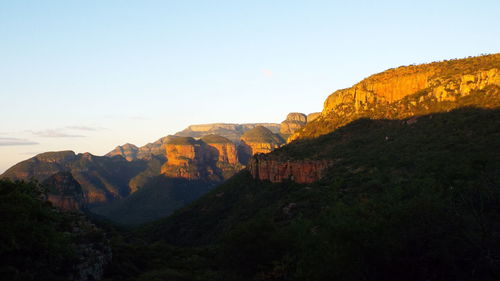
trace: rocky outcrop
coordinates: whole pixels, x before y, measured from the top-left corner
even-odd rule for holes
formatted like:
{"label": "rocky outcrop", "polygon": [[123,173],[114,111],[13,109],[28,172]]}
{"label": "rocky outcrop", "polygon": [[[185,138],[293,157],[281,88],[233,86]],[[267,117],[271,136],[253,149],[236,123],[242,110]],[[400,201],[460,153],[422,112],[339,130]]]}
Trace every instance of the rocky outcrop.
{"label": "rocky outcrop", "polygon": [[238,158],[242,164],[246,164],[251,156],[256,154],[263,153],[268,153],[279,147],[284,144],[284,140],[278,135],[273,133],[265,127],[259,126],[255,128],[246,132],[241,138],[241,142],[238,148]]}
{"label": "rocky outcrop", "polygon": [[303,138],[309,138],[328,133],[354,120],[361,118],[377,118],[398,119],[407,118],[412,116],[447,111],[464,106],[495,107],[499,102],[497,96],[500,90],[500,54],[413,66],[407,66],[389,70],[369,77],[350,88],[336,91],[326,99],[321,115],[290,137],[288,141]]}
{"label": "rocky outcrop", "polygon": [[53,204],[53,205],[66,211],[83,211],[85,204],[84,195],[82,189],[80,185],[73,177],[70,172],[58,172],[45,180],[41,183],[48,189],[47,200]]}
{"label": "rocky outcrop", "polygon": [[321,115],[321,112],[313,112],[315,113],[311,113],[307,115],[307,121],[308,123],[313,121]]}
{"label": "rocky outcrop", "polygon": [[248,169],[252,176],[256,179],[268,181],[275,183],[283,182],[288,180],[303,184],[315,182],[319,180],[325,175],[328,168],[332,165],[333,161],[323,160],[287,160],[285,161],[276,159],[263,155],[258,155],[251,158],[248,164]]}
{"label": "rocky outcrop", "polygon": [[105,155],[106,156],[111,157],[119,155],[126,159],[128,161],[132,161],[137,159],[137,155],[139,150],[139,148],[132,144],[128,143],[121,146],[117,146],[116,148]]}
{"label": "rocky outcrop", "polygon": [[286,120],[282,121],[280,125],[280,133],[284,135],[290,135],[294,133],[296,131],[304,126],[307,122],[307,117],[305,114],[299,113],[289,113],[287,116]]}
{"label": "rocky outcrop", "polygon": [[165,145],[165,152],[167,156],[167,162],[161,167],[161,173],[169,177],[191,179],[198,179],[203,176],[202,165],[207,161],[207,150],[202,148],[203,143],[192,138],[188,137],[176,137]]}
{"label": "rocky outcrop", "polygon": [[223,137],[214,135],[209,135],[199,140],[189,137],[172,137],[170,141],[165,145],[165,150],[167,161],[161,168],[161,173],[169,177],[176,178],[182,178],[190,180],[202,180],[221,181],[231,176],[243,167],[237,161],[235,144]]}
{"label": "rocky outcrop", "polygon": [[234,165],[238,164],[236,149],[236,145],[228,139],[224,137],[216,135],[208,135],[201,138],[202,141],[208,145],[211,151],[211,154],[215,156],[216,161]]}

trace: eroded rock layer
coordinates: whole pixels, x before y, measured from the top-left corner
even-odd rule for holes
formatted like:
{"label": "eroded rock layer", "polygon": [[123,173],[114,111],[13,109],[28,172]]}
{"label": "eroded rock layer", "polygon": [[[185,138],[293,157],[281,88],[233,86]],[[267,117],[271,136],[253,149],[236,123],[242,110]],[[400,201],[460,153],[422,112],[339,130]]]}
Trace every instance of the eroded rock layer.
{"label": "eroded rock layer", "polygon": [[252,157],[248,164],[248,169],[254,178],[261,180],[266,180],[275,183],[282,182],[288,180],[303,184],[316,182],[324,176],[327,170],[332,164],[333,162],[326,160],[294,160],[282,161],[270,158],[265,155],[260,155]]}
{"label": "eroded rock layer", "polygon": [[418,115],[447,111],[463,106],[494,107],[499,103],[497,96],[500,88],[500,54],[411,66],[398,67],[369,77],[349,88],[336,91],[326,99],[321,115],[290,137],[288,141],[303,138],[311,138],[328,133],[354,120],[365,117],[374,118],[400,119]]}

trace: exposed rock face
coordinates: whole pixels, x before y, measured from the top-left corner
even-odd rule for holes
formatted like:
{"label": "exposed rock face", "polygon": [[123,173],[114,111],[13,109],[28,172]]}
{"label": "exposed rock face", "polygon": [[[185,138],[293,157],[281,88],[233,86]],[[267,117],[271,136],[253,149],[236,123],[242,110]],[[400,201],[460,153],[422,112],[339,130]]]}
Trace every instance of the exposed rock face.
{"label": "exposed rock face", "polygon": [[236,145],[228,139],[221,136],[213,135],[208,135],[200,139],[210,147],[213,148],[212,154],[218,155],[216,161],[222,162],[234,165],[238,164],[236,149]]}
{"label": "exposed rock face", "polygon": [[321,112],[313,112],[315,113],[311,113],[307,115],[307,121],[308,123],[313,121],[321,115]]}
{"label": "exposed rock face", "polygon": [[254,128],[258,126],[262,126],[267,128],[273,132],[278,133],[280,129],[280,125],[273,123],[261,123],[239,124],[217,123],[212,124],[192,125],[182,131],[175,134],[177,136],[189,137],[198,138],[208,135],[218,135],[224,137],[228,139],[234,143],[238,143],[241,137],[245,132]]}
{"label": "exposed rock face", "polygon": [[236,149],[234,143],[227,139],[221,136],[209,135],[200,140],[196,140],[190,137],[173,137],[165,146],[167,161],[161,168],[161,173],[169,177],[178,178],[182,178],[190,180],[204,180],[221,181],[229,177],[242,168],[238,162],[236,156]]}
{"label": "exposed rock face", "polygon": [[309,138],[328,133],[352,121],[363,117],[374,118],[400,119],[418,115],[445,111],[464,106],[494,107],[498,100],[500,85],[500,54],[427,64],[422,65],[401,67],[370,76],[357,84],[350,88],[336,91],[326,99],[321,116],[290,137],[288,141],[300,138]]}
{"label": "exposed rock face", "polygon": [[83,192],[81,187],[79,183],[74,179],[70,172],[58,172],[45,180],[42,184],[48,188],[49,192],[47,196],[48,201],[52,203],[55,206],[67,211],[82,211],[85,205]]}
{"label": "exposed rock face", "polygon": [[283,121],[280,126],[280,133],[286,136],[293,134],[296,131],[304,126],[307,122],[307,117],[305,114],[299,113],[289,113],[287,116],[286,120]]}
{"label": "exposed rock face", "polygon": [[266,155],[259,155],[252,157],[248,164],[248,169],[254,178],[262,180],[266,180],[275,183],[283,182],[283,181],[288,180],[303,184],[308,183],[312,183],[321,179],[325,174],[328,168],[332,165],[333,161],[323,160],[298,160],[280,161],[271,157],[267,157]]}
{"label": "exposed rock face", "polygon": [[177,137],[176,139],[172,140],[168,143],[165,146],[168,161],[161,167],[161,173],[173,178],[198,179],[202,177],[201,165],[207,160],[207,151],[202,148],[202,142],[201,142],[189,137]]}
{"label": "exposed rock face", "polygon": [[118,146],[113,150],[105,155],[106,156],[111,157],[116,156],[118,155],[123,157],[128,161],[132,161],[137,159],[137,154],[139,150],[140,149],[136,146],[128,143],[121,146]]}
{"label": "exposed rock face", "polygon": [[241,138],[241,142],[238,148],[238,158],[242,164],[246,164],[251,156],[260,153],[268,153],[279,147],[284,144],[284,140],[278,135],[273,133],[265,127],[259,126],[255,128],[246,132]]}

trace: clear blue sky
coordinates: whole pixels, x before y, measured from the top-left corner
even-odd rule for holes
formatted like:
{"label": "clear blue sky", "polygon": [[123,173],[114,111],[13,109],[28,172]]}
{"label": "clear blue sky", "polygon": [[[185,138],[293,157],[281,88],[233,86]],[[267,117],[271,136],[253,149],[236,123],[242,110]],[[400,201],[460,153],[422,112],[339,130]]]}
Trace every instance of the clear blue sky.
{"label": "clear blue sky", "polygon": [[320,111],[325,98],[333,91],[350,86],[368,75],[393,67],[500,51],[500,1],[313,1],[256,1],[180,0],[176,1],[72,0],[50,1],[0,0],[0,97],[3,105],[0,111],[0,172],[20,161],[41,152],[68,149],[102,155],[116,146],[128,142],[141,145],[180,130],[190,124],[218,122],[281,122],[290,111],[310,112]]}

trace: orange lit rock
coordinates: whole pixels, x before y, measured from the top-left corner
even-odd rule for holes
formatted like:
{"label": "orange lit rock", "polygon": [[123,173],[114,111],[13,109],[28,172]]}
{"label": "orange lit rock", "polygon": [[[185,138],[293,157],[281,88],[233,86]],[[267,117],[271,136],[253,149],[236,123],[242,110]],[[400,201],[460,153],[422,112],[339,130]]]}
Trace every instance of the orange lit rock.
{"label": "orange lit rock", "polygon": [[[498,101],[492,95],[498,95],[500,87],[500,54],[419,65],[414,65],[395,68],[371,76],[365,79],[349,88],[336,91],[326,99],[321,116],[315,118],[315,122],[306,124],[302,129],[288,138],[288,142],[298,139],[316,137],[330,132],[350,122],[360,118],[375,118],[398,119],[408,118],[417,115],[434,113],[464,106],[494,107],[493,102]],[[475,98],[467,100],[467,96],[478,92],[483,90],[482,94],[491,95],[488,99]],[[482,104],[487,100],[490,104]]]}
{"label": "orange lit rock", "polygon": [[327,160],[297,160],[281,161],[262,155],[252,157],[248,164],[248,170],[254,178],[261,180],[266,180],[275,183],[282,182],[286,180],[290,180],[299,183],[312,183],[321,179],[327,170],[332,164],[332,162]]}
{"label": "orange lit rock", "polygon": [[222,162],[228,163],[234,165],[238,163],[236,149],[236,145],[228,139],[224,137],[211,134],[213,135],[207,135],[200,139],[207,144],[211,155],[214,155],[217,161]]}

